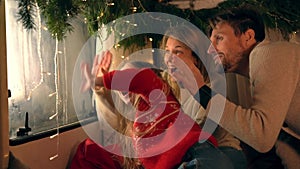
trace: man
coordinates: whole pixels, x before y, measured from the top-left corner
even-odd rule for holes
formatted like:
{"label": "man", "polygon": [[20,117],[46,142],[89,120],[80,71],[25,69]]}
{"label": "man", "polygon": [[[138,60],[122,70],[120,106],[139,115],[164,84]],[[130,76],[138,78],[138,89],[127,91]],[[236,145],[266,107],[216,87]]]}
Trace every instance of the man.
{"label": "man", "polygon": [[[249,77],[252,87],[252,105],[248,108],[244,108],[225,99],[225,97],[217,93],[211,92],[210,88],[206,86],[203,77],[199,71],[192,71],[195,77],[184,76],[186,71],[179,58],[175,57],[170,59],[172,63],[177,69],[172,74],[177,81],[180,81],[200,103],[204,107],[211,108],[210,100],[215,99],[225,100],[224,112],[212,112],[207,116],[214,121],[241,140],[255,149],[260,152],[268,152],[276,143],[278,152],[282,152],[281,147],[277,139],[284,123],[286,124],[285,130],[292,139],[299,144],[300,126],[300,77],[300,46],[286,42],[273,42],[263,41],[265,37],[263,20],[253,9],[235,9],[218,15],[210,20],[212,28],[210,39],[215,50],[215,63],[223,65],[225,72],[233,72]],[[282,158],[283,163],[289,168],[300,168],[300,156],[296,153],[291,153],[288,155],[279,154]],[[185,64],[194,70],[193,64],[184,59]],[[197,82],[197,86],[190,83],[195,78]],[[289,162],[292,158],[294,162]],[[214,50],[208,50],[209,53]]]}

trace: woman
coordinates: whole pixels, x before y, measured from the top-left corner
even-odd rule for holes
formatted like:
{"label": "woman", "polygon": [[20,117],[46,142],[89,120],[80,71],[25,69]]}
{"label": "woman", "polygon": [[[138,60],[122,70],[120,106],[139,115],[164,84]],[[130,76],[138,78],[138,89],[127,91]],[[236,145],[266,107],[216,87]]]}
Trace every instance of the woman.
{"label": "woman", "polygon": [[[207,56],[206,52],[210,44],[209,40],[197,28],[185,26],[171,27],[166,33],[163,39],[162,47],[167,53],[165,56],[164,60],[169,72],[173,71],[174,67],[171,63],[169,59],[171,58],[170,55],[176,56],[182,60],[188,60],[191,62],[184,62],[187,63],[193,63],[199,70],[191,69],[193,71],[200,71],[203,76],[206,83],[209,84],[210,82],[209,76],[206,70],[212,68],[213,66],[209,65],[209,61],[207,57],[211,57],[212,56]],[[219,126],[218,126],[213,134],[216,138],[218,142],[219,146],[218,148],[224,152],[230,159],[235,168],[238,169],[246,168],[247,161],[245,156],[240,145],[240,141],[228,132]],[[180,88],[180,92],[176,91],[173,93],[180,93],[181,96],[178,95],[177,98],[181,98],[180,102],[181,102],[184,112],[188,114],[201,126],[203,126],[206,120],[206,112],[189,93],[186,89]],[[175,80],[169,80],[170,86],[176,86],[176,84],[174,85]],[[204,60],[205,66],[203,64],[201,60]],[[174,89],[178,90],[178,88],[174,87]],[[192,66],[186,65],[191,68]]]}

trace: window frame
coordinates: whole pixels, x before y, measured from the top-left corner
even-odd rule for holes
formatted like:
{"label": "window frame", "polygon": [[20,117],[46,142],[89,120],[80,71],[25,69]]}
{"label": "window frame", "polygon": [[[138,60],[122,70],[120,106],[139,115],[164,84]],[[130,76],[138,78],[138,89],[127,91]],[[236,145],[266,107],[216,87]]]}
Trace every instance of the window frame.
{"label": "window frame", "polygon": [[9,134],[8,113],[8,92],[7,79],[6,48],[6,30],[5,9],[5,2],[4,0],[0,0],[0,44],[1,42],[0,49],[0,64],[1,62],[0,71],[0,94],[1,92],[0,99],[0,151],[0,160],[1,168],[6,168],[8,167],[9,155],[9,139],[8,132]]}

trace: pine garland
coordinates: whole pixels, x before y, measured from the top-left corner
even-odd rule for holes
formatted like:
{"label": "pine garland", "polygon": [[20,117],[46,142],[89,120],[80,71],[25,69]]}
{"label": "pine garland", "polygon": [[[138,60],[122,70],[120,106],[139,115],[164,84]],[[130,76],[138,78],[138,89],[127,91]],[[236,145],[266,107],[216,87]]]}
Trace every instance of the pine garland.
{"label": "pine garland", "polygon": [[33,1],[31,0],[21,0],[20,2],[19,0],[18,7],[19,11],[18,12],[18,17],[19,15],[18,21],[21,21],[25,29],[31,29],[35,28],[35,25],[33,17],[34,17],[35,10],[35,5]]}
{"label": "pine garland", "polygon": [[[207,24],[207,18],[211,15],[220,10],[235,7],[246,5],[250,5],[253,6],[261,12],[264,18],[267,27],[273,29],[279,29],[285,38],[289,38],[290,33],[300,30],[300,1],[294,0],[227,0],[221,3],[216,7],[211,9],[202,9],[197,11],[190,9],[183,10],[169,4],[168,1],[156,0],[73,0],[17,0],[19,4],[18,6],[19,10],[18,13],[19,19],[23,24],[26,29],[35,29],[35,24],[33,18],[36,14],[36,5],[40,8],[41,14],[45,19],[49,32],[55,36],[58,40],[62,40],[68,32],[72,32],[73,28],[70,21],[76,17],[84,18],[90,34],[95,34],[101,26],[121,17],[129,15],[133,13],[146,12],[162,12],[171,14],[185,19],[198,26],[201,30],[205,31]],[[125,48],[133,44],[137,44],[139,47],[145,45],[145,35],[139,35],[137,36],[131,37],[120,42]]]}

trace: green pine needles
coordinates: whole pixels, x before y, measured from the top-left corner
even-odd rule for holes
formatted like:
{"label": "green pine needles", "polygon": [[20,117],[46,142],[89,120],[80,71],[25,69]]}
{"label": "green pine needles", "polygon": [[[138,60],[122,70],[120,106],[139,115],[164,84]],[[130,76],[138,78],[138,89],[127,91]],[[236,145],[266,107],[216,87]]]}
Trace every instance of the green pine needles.
{"label": "green pine needles", "polygon": [[[294,0],[227,0],[221,3],[216,7],[211,9],[205,9],[197,10],[187,9],[183,10],[169,4],[168,1],[154,0],[18,0],[18,20],[21,21],[26,29],[35,29],[34,15],[35,16],[40,14],[43,18],[50,33],[59,40],[63,40],[68,32],[72,32],[73,28],[71,20],[78,17],[86,22],[90,34],[93,34],[98,31],[101,26],[123,16],[141,12],[162,12],[171,14],[186,19],[204,31],[207,29],[207,18],[211,15],[220,10],[245,5],[253,6],[261,12],[264,18],[266,25],[266,27],[279,30],[285,38],[289,38],[290,33],[300,30],[300,1]],[[137,44],[139,47],[145,45],[145,37],[139,36],[134,37],[123,40],[122,42],[125,47],[131,44]],[[36,13],[38,8],[41,13]]]}

